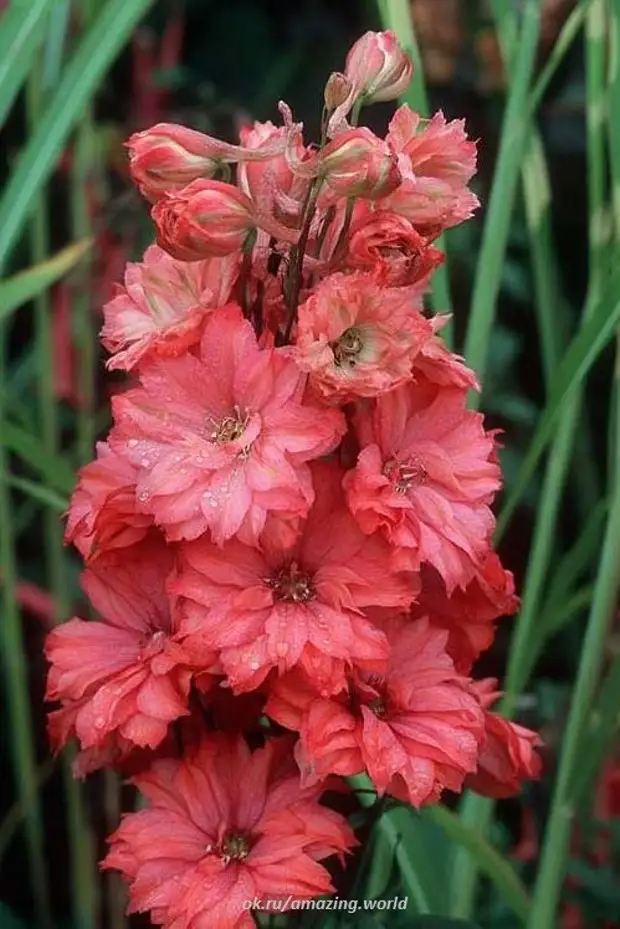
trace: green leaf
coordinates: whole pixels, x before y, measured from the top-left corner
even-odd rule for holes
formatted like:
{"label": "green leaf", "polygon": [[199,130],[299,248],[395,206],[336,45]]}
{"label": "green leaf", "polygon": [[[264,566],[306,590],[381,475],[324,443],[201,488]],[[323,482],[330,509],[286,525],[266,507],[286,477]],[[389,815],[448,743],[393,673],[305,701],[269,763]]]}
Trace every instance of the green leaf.
{"label": "green leaf", "polygon": [[49,259],[15,275],[0,284],[0,322],[7,317],[16,309],[46,290],[73,268],[92,245],[92,240],[86,239],[67,247],[57,253]]}
{"label": "green leaf", "polygon": [[427,807],[427,811],[445,831],[448,837],[468,850],[471,855],[476,859],[479,869],[487,875],[506,904],[522,921],[527,918],[530,902],[526,889],[511,865],[488,841],[484,835],[465,825],[459,816],[444,806]]}
{"label": "green leaf", "polygon": [[[418,896],[412,901],[418,910],[436,913],[447,912],[449,908],[446,890],[446,879],[451,863],[451,849],[442,830],[425,811],[417,812],[407,807],[394,807],[383,814],[373,831],[373,855],[364,889],[366,898],[377,898],[385,893],[395,868],[401,871],[405,867],[410,874],[415,876],[415,881],[418,888]],[[440,871],[436,865],[437,860],[443,863]]]}
{"label": "green leaf", "polygon": [[121,50],[137,23],[152,4],[154,0],[108,0],[75,51],[64,71],[55,93],[41,121],[29,140],[12,174],[0,203],[0,268],[4,264],[22,231],[24,224],[37,202],[37,195],[52,173],[72,131],[83,114],[84,108],[97,89],[104,75]]}
{"label": "green leaf", "polygon": [[48,454],[43,454],[40,440],[36,437],[15,425],[5,420],[0,423],[0,442],[10,451],[16,454],[30,465],[44,477],[49,485],[57,491],[64,494],[70,494],[75,484],[75,475],[70,464],[59,456],[52,456]]}
{"label": "green leaf", "polygon": [[9,475],[7,478],[9,485],[38,501],[51,509],[61,513],[66,512],[69,502],[67,498],[57,493],[52,489],[41,484],[36,483],[27,479]]}
{"label": "green leaf", "polygon": [[524,493],[535,470],[541,455],[552,437],[558,420],[568,401],[583,380],[602,351],[610,341],[620,321],[620,267],[609,280],[603,296],[571,342],[560,365],[550,389],[549,400],[540,418],[519,474],[502,510],[498,523],[497,535],[501,536]]}
{"label": "green leaf", "polygon": [[28,929],[26,922],[16,916],[13,911],[4,903],[0,902],[0,926],[4,929]]}
{"label": "green leaf", "polygon": [[432,916],[417,918],[407,924],[410,929],[479,929],[478,925],[468,921]]}
{"label": "green leaf", "polygon": [[27,2],[15,3],[0,16],[0,128],[4,123],[7,115],[30,69],[34,57],[44,38],[48,12],[54,7],[56,0],[27,0]]}

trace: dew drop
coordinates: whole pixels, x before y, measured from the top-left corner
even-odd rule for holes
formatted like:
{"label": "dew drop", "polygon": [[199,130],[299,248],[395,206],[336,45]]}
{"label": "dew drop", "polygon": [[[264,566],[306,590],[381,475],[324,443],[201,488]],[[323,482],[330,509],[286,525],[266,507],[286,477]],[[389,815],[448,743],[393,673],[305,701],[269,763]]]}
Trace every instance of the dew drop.
{"label": "dew drop", "polygon": [[141,459],[141,466],[146,468],[150,467],[151,463],[149,459],[145,458]]}
{"label": "dew drop", "polygon": [[128,446],[133,448],[133,447],[137,446],[138,442],[137,438],[132,438],[128,440]]}
{"label": "dew drop", "polygon": [[105,718],[101,716],[100,716],[95,719],[94,724],[97,729],[101,729],[104,728],[105,724]]}
{"label": "dew drop", "polygon": [[141,491],[138,495],[138,499],[139,501],[144,502],[148,500],[150,495],[147,491]]}
{"label": "dew drop", "polygon": [[258,670],[260,666],[260,662],[256,659],[252,659],[251,661],[250,659],[249,665],[250,669],[254,671]]}

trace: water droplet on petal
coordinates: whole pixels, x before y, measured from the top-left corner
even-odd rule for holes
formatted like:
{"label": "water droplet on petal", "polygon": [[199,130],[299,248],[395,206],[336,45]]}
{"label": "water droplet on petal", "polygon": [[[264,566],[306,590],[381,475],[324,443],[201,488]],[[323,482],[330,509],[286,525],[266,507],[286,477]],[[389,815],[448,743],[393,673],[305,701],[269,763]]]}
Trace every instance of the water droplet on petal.
{"label": "water droplet on petal", "polygon": [[94,724],[97,729],[101,729],[104,728],[105,724],[105,718],[101,716],[100,716],[95,719]]}
{"label": "water droplet on petal", "polygon": [[128,440],[128,446],[133,448],[134,447],[138,444],[138,440],[135,438],[133,438]]}
{"label": "water droplet on petal", "polygon": [[260,662],[256,659],[252,659],[251,661],[250,659],[249,665],[250,669],[254,671],[258,670],[260,666]]}
{"label": "water droplet on petal", "polygon": [[141,462],[141,466],[146,468],[150,467],[151,463],[149,459],[145,458],[142,458],[140,464]]}

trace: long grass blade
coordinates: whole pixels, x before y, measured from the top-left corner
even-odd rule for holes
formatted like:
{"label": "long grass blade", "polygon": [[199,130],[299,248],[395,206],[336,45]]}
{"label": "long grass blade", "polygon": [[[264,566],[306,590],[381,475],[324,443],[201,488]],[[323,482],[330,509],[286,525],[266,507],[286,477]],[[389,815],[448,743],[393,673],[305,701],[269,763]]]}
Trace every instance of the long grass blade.
{"label": "long grass blade", "polygon": [[[540,5],[538,0],[527,0],[523,5],[522,23],[512,77],[502,124],[500,145],[489,200],[473,293],[464,351],[465,357],[483,381],[488,357],[489,342],[494,319],[511,219],[529,124],[525,111],[534,65],[540,25]],[[477,405],[480,397],[471,395],[471,405]]]}
{"label": "long grass blade", "polygon": [[0,128],[1,128],[20,90],[26,79],[37,51],[44,39],[48,14],[55,4],[57,0],[28,0],[27,3],[13,5],[0,16]]}
{"label": "long grass blade", "polygon": [[154,0],[108,0],[82,40],[65,69],[62,78],[50,103],[36,130],[32,135],[13,172],[0,203],[0,268],[2,268],[21,234],[25,223],[34,208],[37,195],[51,175],[72,130],[82,115],[84,108],[95,92],[102,78],[123,47],[136,24],[152,4]]}

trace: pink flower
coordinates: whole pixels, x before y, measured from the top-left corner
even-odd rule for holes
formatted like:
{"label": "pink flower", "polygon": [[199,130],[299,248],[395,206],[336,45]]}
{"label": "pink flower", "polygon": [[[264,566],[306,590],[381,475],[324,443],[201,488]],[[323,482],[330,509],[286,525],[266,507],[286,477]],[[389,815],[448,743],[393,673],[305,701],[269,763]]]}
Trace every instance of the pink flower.
{"label": "pink flower", "polygon": [[331,773],[347,776],[366,770],[380,794],[388,792],[417,806],[438,801],[444,788],[460,791],[465,776],[475,770],[479,744],[483,734],[483,714],[468,680],[458,675],[445,649],[447,634],[421,620],[414,623],[393,623],[390,632],[390,660],[384,675],[353,672],[347,691],[328,699],[319,697],[302,673],[295,671],[275,683],[265,711],[278,722],[301,733],[297,756],[305,781],[312,782]]}
{"label": "pink flower", "polygon": [[132,178],[144,196],[155,203],[166,194],[178,191],[198,178],[212,178],[224,163],[233,163],[250,159],[259,160],[271,158],[283,151],[284,144],[266,146],[259,150],[247,150],[240,146],[230,144],[178,124],[158,123],[147,130],[133,134],[127,142]]}
{"label": "pink flower", "polygon": [[255,920],[247,906],[247,901],[280,899],[284,910],[295,899],[305,900],[333,891],[328,871],[317,862],[332,855],[341,856],[357,843],[344,817],[319,804],[320,789],[301,786],[294,766],[288,740],[270,741],[252,753],[242,739],[212,734],[178,760],[156,761],[151,769],[133,780],[149,802],[149,807],[125,816],[119,828],[109,839],[111,847],[102,867],[119,870],[130,883],[130,912],[150,912],[153,922],[167,929],[252,929]]}
{"label": "pink flower", "polygon": [[[541,760],[535,749],[542,744],[538,734],[487,710],[485,710],[485,737],[480,756],[476,773],[468,777],[467,786],[483,795],[496,798],[503,798],[515,795],[522,790],[522,784],[525,779],[535,779],[539,777],[541,769]],[[496,682],[493,678],[475,682],[474,689],[483,707],[489,706],[501,695],[496,690]]]}
{"label": "pink flower", "polygon": [[198,356],[158,359],[142,366],[140,386],[112,399],[117,427],[110,437],[113,448],[138,468],[138,500],[141,511],[151,515],[171,539],[193,539],[210,529],[217,545],[237,534],[248,544],[255,544],[270,511],[304,515],[314,500],[307,462],[334,449],[345,429],[344,418],[338,409],[323,409],[304,399],[304,378],[285,349],[259,349],[253,329],[236,307],[215,310],[206,321]]}
{"label": "pink flower", "polygon": [[[357,205],[349,233],[348,248],[339,261],[348,268],[368,272],[375,271],[383,278],[388,286],[397,287],[417,284],[420,292],[424,290],[433,271],[443,263],[444,254],[419,235],[407,219],[387,211],[373,211],[361,200]],[[338,262],[339,258],[336,254],[334,258]]]}
{"label": "pink flower", "polygon": [[414,597],[410,576],[390,574],[387,569],[388,547],[379,537],[364,537],[342,503],[341,470],[332,462],[313,466],[316,501],[295,545],[285,544],[279,531],[265,531],[260,549],[251,548],[234,539],[219,549],[205,538],[181,546],[178,577],[171,589],[184,598],[180,606],[182,634],[189,635],[193,650],[199,653],[201,641],[207,651],[217,650],[222,667],[235,691],[251,690],[261,683],[273,668],[282,673],[300,664],[319,689],[331,694],[343,687],[346,669],[354,664],[372,670],[382,667],[387,654],[385,637],[364,616],[361,610],[370,605],[406,607]]}
{"label": "pink flower", "polygon": [[492,645],[495,632],[495,621],[500,617],[512,614],[518,609],[519,601],[515,594],[515,587],[512,573],[504,569],[497,554],[489,548],[488,554],[476,568],[474,576],[465,588],[457,587],[449,597],[444,582],[434,569],[429,566],[422,566],[420,594],[411,611],[412,617],[428,616],[431,623],[449,632],[447,650],[460,673],[468,673],[476,659]]}
{"label": "pink flower", "polygon": [[436,334],[446,325],[451,316],[446,314],[437,314],[429,320],[434,333],[433,337],[426,341],[414,364],[414,375],[421,375],[427,380],[435,384],[464,389],[480,389],[475,373],[466,365],[464,359],[448,350],[442,338]]}
{"label": "pink flower", "polygon": [[202,328],[208,311],[223,305],[229,300],[238,272],[238,255],[192,262],[178,262],[155,244],[146,250],[142,263],[129,263],[126,268],[124,286],[117,285],[115,297],[104,306],[104,325],[101,331],[103,345],[113,354],[106,365],[110,368],[132,369],[145,355],[178,356],[199,341]]}
{"label": "pink flower", "polygon": [[402,215],[409,219],[418,231],[424,234],[438,235],[443,229],[457,224],[470,217],[479,204],[477,197],[466,186],[476,170],[476,144],[468,140],[462,119],[447,122],[441,111],[425,122],[407,106],[403,105],[397,111],[390,123],[387,140],[398,156],[398,166],[404,180],[396,192],[381,203],[381,207]]}
{"label": "pink flower", "polygon": [[113,452],[106,443],[97,443],[97,458],[82,468],[79,473],[79,480],[70,503],[64,541],[74,544],[86,560],[92,560],[115,549],[122,549],[141,541],[153,523],[152,517],[136,509],[136,484],[138,469],[124,457]]}
{"label": "pink flower", "polygon": [[416,568],[425,563],[434,566],[444,580],[448,594],[471,579],[477,563],[487,552],[494,521],[489,505],[500,485],[500,472],[495,456],[494,434],[484,432],[482,415],[466,410],[464,391],[421,382],[379,396],[371,408],[360,408],[354,420],[361,448],[356,467],[345,475],[344,484],[349,506],[364,532],[372,533],[380,529],[397,549],[396,559]]}
{"label": "pink flower", "polygon": [[389,390],[411,378],[411,366],[423,346],[433,335],[432,326],[418,311],[405,289],[385,287],[380,279],[370,274],[357,273],[349,274],[338,273],[329,276],[319,283],[299,309],[295,351],[295,358],[300,368],[309,373],[312,386],[327,400],[343,402],[361,396],[373,396]]}
{"label": "pink flower", "polygon": [[257,225],[251,201],[233,185],[213,180],[196,180],[174,194],[166,194],[154,206],[151,214],[157,228],[157,241],[160,247],[180,261],[196,261],[206,258],[227,256],[242,249],[249,235]]}
{"label": "pink flower", "polygon": [[61,702],[64,706],[50,715],[50,731],[64,742],[74,733],[84,749],[107,747],[112,734],[138,746],[154,748],[165,738],[170,722],[188,713],[187,702],[192,673],[188,654],[175,642],[168,598],[164,590],[164,581],[172,566],[171,552],[156,535],[132,548],[131,553],[109,558],[83,574],[83,586],[94,607],[101,614],[101,621],[86,621],[76,618],[55,628],[46,639],[46,655],[50,663],[46,699]]}

